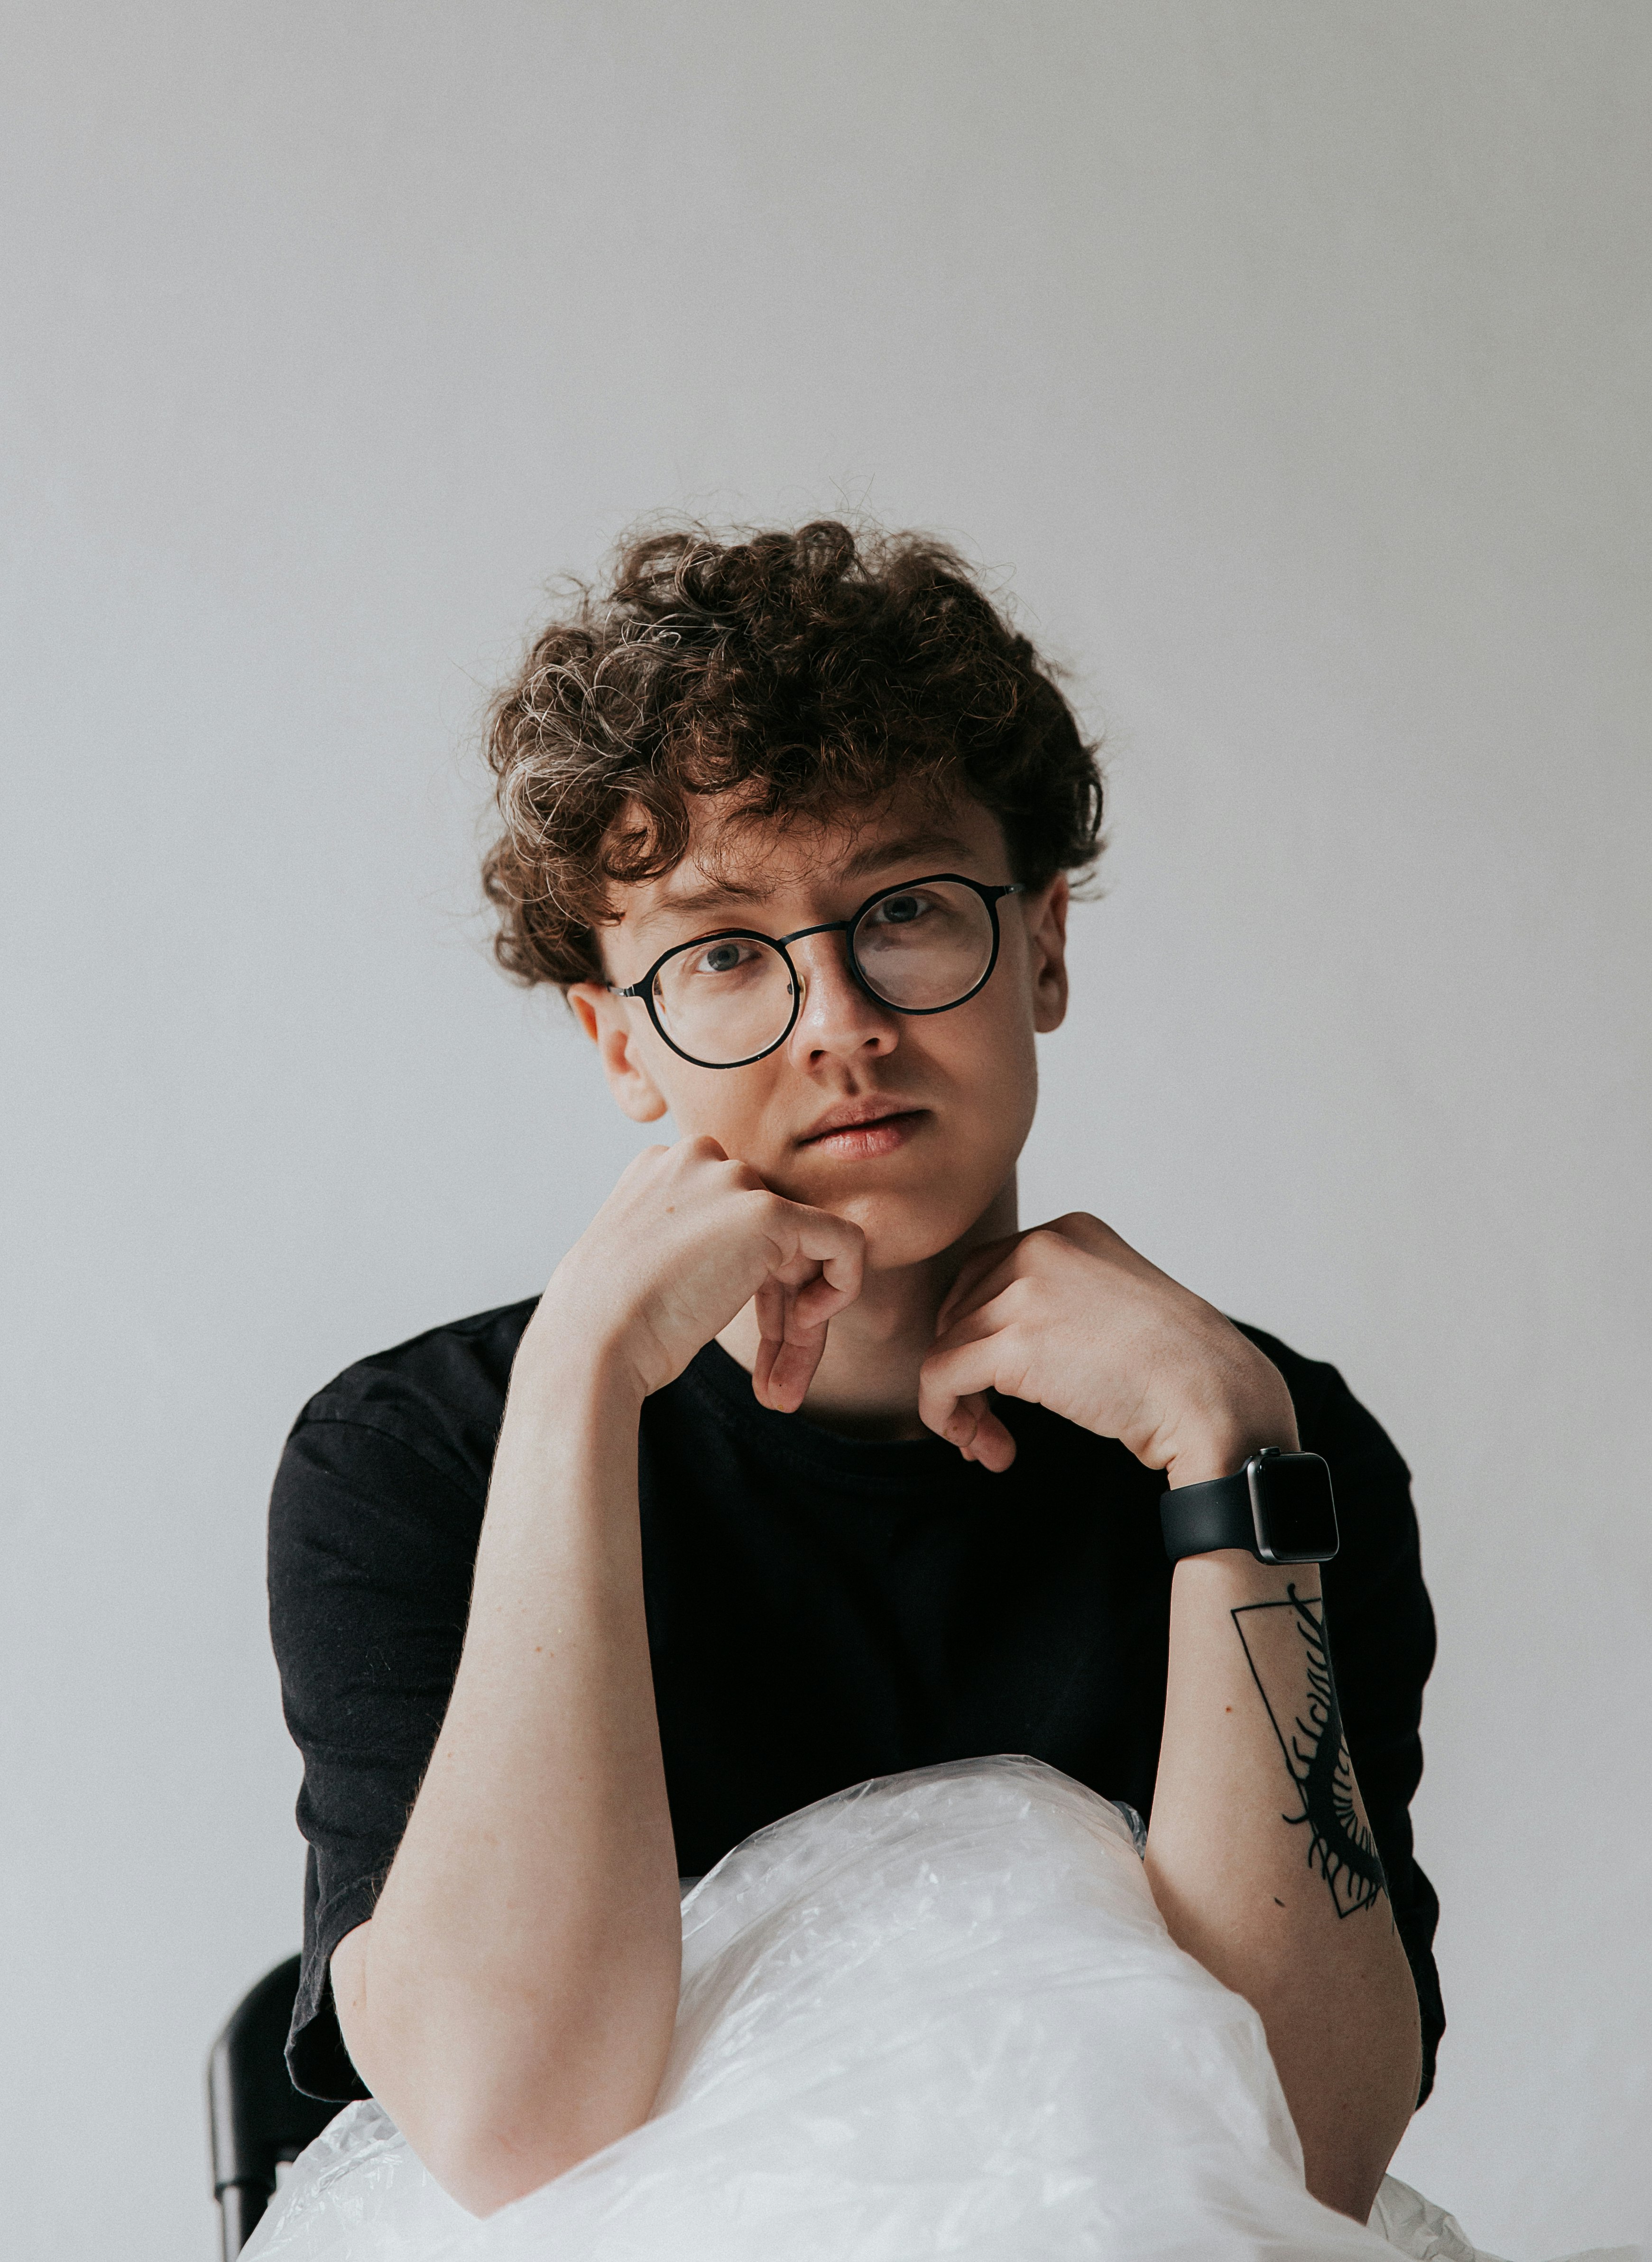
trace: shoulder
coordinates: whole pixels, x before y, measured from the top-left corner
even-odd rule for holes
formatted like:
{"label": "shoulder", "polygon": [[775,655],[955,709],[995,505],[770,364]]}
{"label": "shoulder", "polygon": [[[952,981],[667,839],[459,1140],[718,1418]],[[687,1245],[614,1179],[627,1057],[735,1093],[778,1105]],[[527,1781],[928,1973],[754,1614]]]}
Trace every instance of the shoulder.
{"label": "shoulder", "polygon": [[1422,1574],[1420,1541],[1407,1464],[1379,1421],[1355,1396],[1336,1366],[1304,1357],[1263,1330],[1236,1322],[1282,1372],[1294,1401],[1303,1448],[1323,1455],[1330,1468],[1340,1539],[1339,1553],[1325,1568],[1325,1585],[1338,1629],[1339,1670],[1367,1636],[1380,1648],[1383,1673],[1396,1673],[1419,1689],[1433,1660],[1435,1640],[1433,1617]]}
{"label": "shoulder", "polygon": [[1336,1365],[1304,1356],[1265,1330],[1243,1321],[1233,1322],[1242,1333],[1262,1351],[1281,1372],[1290,1394],[1304,1450],[1321,1453],[1332,1464],[1333,1481],[1340,1473],[1345,1480],[1361,1485],[1368,1481],[1409,1489],[1410,1472],[1401,1454],[1379,1422],[1354,1394]]}
{"label": "shoulder", "polygon": [[448,1322],[354,1363],[317,1392],[302,1408],[287,1441],[287,1460],[296,1449],[328,1458],[330,1430],[352,1433],[331,1441],[340,1453],[355,1456],[370,1449],[364,1441],[376,1437],[425,1460],[435,1473],[465,1492],[485,1491],[514,1357],[537,1300],[531,1299]]}
{"label": "shoulder", "polygon": [[413,1591],[466,1581],[480,1527],[513,1360],[535,1305],[532,1300],[453,1322],[352,1364],[306,1402],[285,1442],[269,1497],[268,1561],[272,1610],[279,1620],[297,1598],[306,1610],[323,1588],[345,1604],[355,1588],[401,1585]]}

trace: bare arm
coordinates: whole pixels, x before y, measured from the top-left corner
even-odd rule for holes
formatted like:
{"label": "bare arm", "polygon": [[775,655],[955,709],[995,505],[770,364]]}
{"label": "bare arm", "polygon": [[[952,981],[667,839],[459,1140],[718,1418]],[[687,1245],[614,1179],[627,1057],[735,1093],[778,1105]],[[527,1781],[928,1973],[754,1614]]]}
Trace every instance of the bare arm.
{"label": "bare arm", "polygon": [[[1341,1733],[1316,1567],[1282,1570],[1233,1550],[1182,1561],[1174,1575],[1164,1734],[1147,1851],[1148,1879],[1174,1939],[1258,2010],[1304,2149],[1308,2186],[1325,2202],[1365,2221],[1386,2165],[1415,2105],[1421,2066],[1417,1997]],[[1154,1268],[1096,1219],[1078,1214],[971,1257],[942,1310],[923,1376],[924,1421],[988,1467],[1007,1466],[1016,1448],[985,1394],[993,1390],[1039,1402],[1124,1445],[1176,1487],[1232,1473],[1260,1446],[1296,1447],[1294,1408],[1278,1370],[1220,1314]]]}
{"label": "bare arm", "polygon": [[469,1629],[451,1702],[404,1839],[372,1920],[341,1941],[331,1965],[341,2025],[354,2063],[442,2184],[469,2208],[484,2213],[543,2181],[645,2117],[661,2076],[676,2010],[680,1941],[675,1859],[649,1667],[636,1512],[637,1395],[612,1358],[588,1358],[578,1372],[529,1326],[514,1372],[478,1550]]}
{"label": "bare arm", "polygon": [[1416,2101],[1421,2071],[1419,2019],[1414,1985],[1340,1727],[1317,1567],[1266,1567],[1243,1552],[1226,1551],[1179,1563],[1174,1579],[1165,1726],[1146,1857],[1149,1882],[1174,1939],[1258,2010],[1303,2144],[1308,2187],[1325,2202],[1363,2222]]}
{"label": "bare arm", "polygon": [[829,1318],[858,1288],[861,1240],[855,1227],[776,1198],[707,1140],[640,1156],[551,1284],[518,1351],[478,1549],[470,1622],[449,1707],[404,1838],[371,1920],[341,1941],[330,1966],[341,2030],[356,2066],[447,2191],[484,2214],[534,2188],[645,2119],[663,2072],[678,2005],[680,1938],[675,1853],[655,1712],[644,1614],[637,1506],[637,1434],[640,1407],[755,1293],[765,1321],[759,1384],[779,1407],[801,1399]]}

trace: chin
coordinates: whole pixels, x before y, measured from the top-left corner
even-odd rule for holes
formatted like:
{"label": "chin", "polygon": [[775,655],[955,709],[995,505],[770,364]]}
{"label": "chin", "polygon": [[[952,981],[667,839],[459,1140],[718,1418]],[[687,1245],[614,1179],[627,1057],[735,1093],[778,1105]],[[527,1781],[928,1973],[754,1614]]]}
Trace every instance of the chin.
{"label": "chin", "polygon": [[926,1262],[950,1248],[969,1230],[986,1205],[986,1199],[966,1212],[954,1202],[928,1201],[916,1197],[868,1192],[844,1200],[821,1204],[860,1227],[866,1238],[866,1264],[870,1271],[890,1271]]}

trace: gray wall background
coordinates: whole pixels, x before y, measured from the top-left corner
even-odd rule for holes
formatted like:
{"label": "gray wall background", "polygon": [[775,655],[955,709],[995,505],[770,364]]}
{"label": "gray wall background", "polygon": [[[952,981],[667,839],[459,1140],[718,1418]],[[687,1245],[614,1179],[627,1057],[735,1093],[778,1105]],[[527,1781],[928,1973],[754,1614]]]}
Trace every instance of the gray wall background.
{"label": "gray wall background", "polygon": [[356,1354],[538,1286],[634,1146],[557,1011],[492,974],[474,909],[475,713],[561,567],[589,568],[633,515],[660,507],[756,518],[844,507],[953,534],[997,575],[1111,733],[1115,812],[1106,899],[1081,914],[1075,1014],[1050,1041],[1024,1214],[1092,1206],[1190,1284],[1342,1367],[1412,1462],[1441,1634],[1417,1829],[1446,1906],[1439,1948],[1451,2020],[1438,2087],[1398,2162],[1486,2244],[1522,2258],[1652,2229],[1647,1110],[1647,142],[1652,15],[1643,4],[1276,0],[793,6],[61,0],[10,11],[4,104],[6,1163],[4,2147],[11,2251],[206,2257],[201,2056],[240,1990],[298,1940],[300,1848],[262,1606],[262,1512],[281,1437],[303,1398]]}

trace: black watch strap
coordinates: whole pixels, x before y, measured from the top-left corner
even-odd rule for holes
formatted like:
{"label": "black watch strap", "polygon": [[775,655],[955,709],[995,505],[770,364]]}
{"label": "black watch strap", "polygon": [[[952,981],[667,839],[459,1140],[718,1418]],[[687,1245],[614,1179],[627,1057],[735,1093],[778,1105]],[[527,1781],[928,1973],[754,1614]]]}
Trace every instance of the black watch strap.
{"label": "black watch strap", "polygon": [[1160,1500],[1161,1525],[1167,1554],[1173,1563],[1185,1557],[1225,1549],[1242,1549],[1253,1556],[1258,1554],[1256,1528],[1247,1474],[1242,1468],[1237,1474],[1166,1491]]}
{"label": "black watch strap", "polygon": [[1173,1563],[1191,1555],[1240,1548],[1268,1564],[1325,1563],[1338,1553],[1339,1532],[1329,1468],[1321,1455],[1264,1446],[1248,1459],[1243,1470],[1234,1475],[1165,1492],[1160,1502],[1161,1527],[1167,1552]]}

